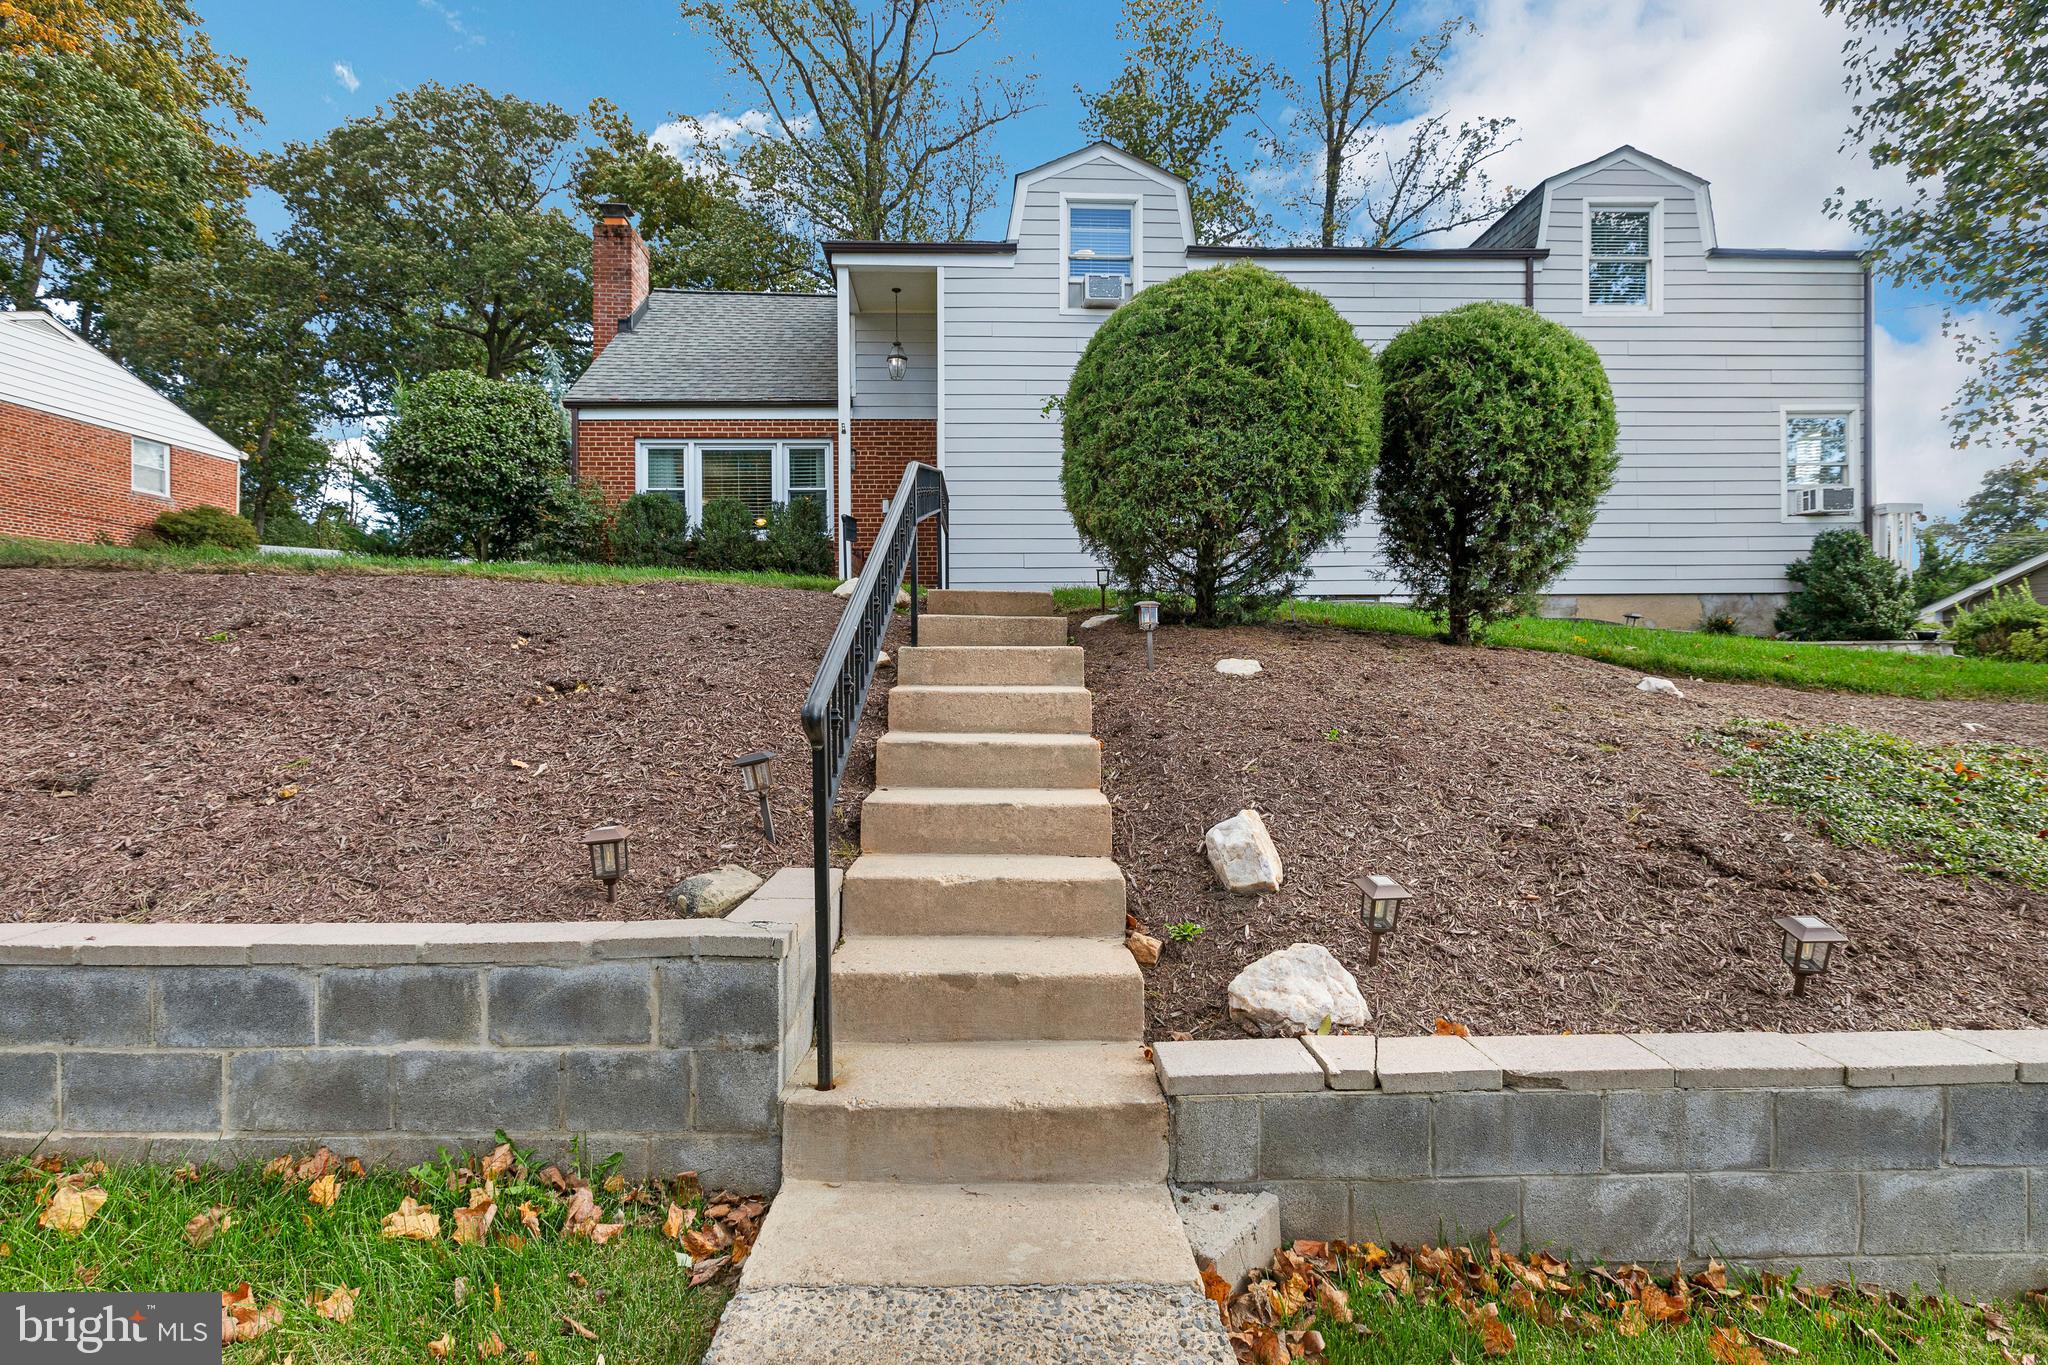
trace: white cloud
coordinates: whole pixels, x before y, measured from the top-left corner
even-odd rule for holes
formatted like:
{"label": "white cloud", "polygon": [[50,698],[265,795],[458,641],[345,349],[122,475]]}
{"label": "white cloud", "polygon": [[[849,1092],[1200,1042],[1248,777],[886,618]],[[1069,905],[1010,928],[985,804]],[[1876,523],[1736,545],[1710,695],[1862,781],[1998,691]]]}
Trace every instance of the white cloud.
{"label": "white cloud", "polygon": [[462,17],[463,11],[435,0],[419,0],[420,7],[440,17],[450,31],[462,39],[465,46],[480,46],[486,42],[484,36],[470,30]]}
{"label": "white cloud", "polygon": [[347,92],[354,93],[359,89],[361,83],[350,63],[343,61],[336,61],[332,67],[334,78]]}
{"label": "white cloud", "polygon": [[1880,324],[1873,345],[1877,501],[1923,502],[1930,517],[1953,515],[1978,485],[1987,469],[2021,458],[2018,449],[1973,446],[1955,450],[1943,413],[1969,371],[1939,327],[1930,322],[1918,339],[1900,339]]}

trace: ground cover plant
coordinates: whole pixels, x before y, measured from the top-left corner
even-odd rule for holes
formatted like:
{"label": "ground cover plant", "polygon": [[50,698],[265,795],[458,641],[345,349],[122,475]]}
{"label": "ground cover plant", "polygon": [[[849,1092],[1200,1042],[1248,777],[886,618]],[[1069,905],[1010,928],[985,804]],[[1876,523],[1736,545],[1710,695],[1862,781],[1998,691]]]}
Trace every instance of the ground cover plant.
{"label": "ground cover plant", "polygon": [[[257,921],[383,919],[533,920],[664,917],[663,891],[684,877],[730,861],[764,874],[810,861],[805,742],[797,712],[844,604],[828,594],[615,572],[573,582],[372,573],[102,573],[0,570],[0,840],[0,919]],[[584,830],[615,818],[633,830],[632,870],[608,906],[577,840]],[[776,750],[776,846],[766,843],[730,762],[755,749]],[[845,790],[855,803],[871,773],[864,748]]]}
{"label": "ground cover plant", "polygon": [[[1523,616],[1491,624],[1483,639],[1489,645],[1571,654],[1673,678],[1762,682],[1794,687],[1927,699],[1977,698],[2048,702],[2048,667],[2005,661],[1838,648],[1730,634],[1665,630]],[[1367,632],[1424,639],[1441,636],[1441,621],[1412,608],[1386,603],[1297,600],[1282,604],[1262,618],[1280,624],[1326,624]],[[1099,600],[1096,588],[1072,588],[1055,594],[1065,610],[1094,612]]]}
{"label": "ground cover plant", "polygon": [[[1146,973],[1149,1035],[1242,1036],[1225,1015],[1226,985],[1251,960],[1302,941],[1325,945],[1357,977],[1381,1034],[1429,1033],[1439,1015],[1483,1033],[1871,1029],[1966,1025],[2047,1027],[2048,891],[2002,878],[1937,876],[1911,871],[1912,856],[1868,843],[1838,844],[1800,811],[1755,802],[1702,732],[1773,719],[1807,732],[1845,723],[1935,746],[1981,742],[2048,750],[2048,707],[2011,701],[1933,700],[1681,678],[1684,699],[1638,692],[1640,672],[1557,651],[1454,648],[1429,637],[1289,622],[1215,629],[1163,626],[1150,670],[1141,635],[1122,621],[1080,631],[1131,910],[1166,949]],[[1277,893],[1237,897],[1218,888],[1201,847],[1206,828],[1248,806],[1261,811],[1281,854],[1286,878]],[[1850,951],[1794,1000],[1771,921],[1782,914],[1817,914],[1852,935]],[[1353,881],[1367,872],[1393,876],[1417,893],[1374,967]],[[1257,659],[1263,671],[1247,679],[1217,674],[1222,658]],[[1186,923],[1204,931],[1178,942],[1170,926]],[[1613,627],[1614,638],[1664,634]]]}
{"label": "ground cover plant", "polygon": [[601,1163],[590,1171],[564,1170],[502,1145],[487,1154],[448,1154],[407,1171],[369,1171],[328,1151],[228,1169],[67,1162],[62,1156],[0,1162],[0,1291],[219,1291],[223,1300],[222,1332],[230,1362],[404,1360],[633,1362],[694,1365],[707,1345],[738,1263],[743,1262],[764,1212],[764,1202],[700,1189],[691,1173],[650,1183],[629,1183]]}
{"label": "ground cover plant", "polygon": [[1733,761],[1724,771],[1741,781],[1754,799],[1794,809],[1812,818],[1828,836],[1842,843],[1878,845],[1904,856],[1911,870],[1951,875],[2000,877],[2048,889],[2048,762],[2040,751],[2021,746],[1984,743],[1926,744],[1845,724],[1807,731],[1781,722],[1764,725],[1737,724],[1705,737]]}
{"label": "ground cover plant", "polygon": [[2048,1295],[2032,1294],[2017,1304],[1965,1304],[1951,1297],[1855,1286],[1802,1283],[1800,1277],[1737,1275],[1713,1260],[1689,1275],[1678,1268],[1575,1266],[1548,1252],[1509,1254],[1491,1237],[1485,1246],[1386,1247],[1297,1240],[1234,1296],[1220,1280],[1209,1279],[1241,1363],[1254,1365],[1303,1360],[1319,1365],[1400,1362],[1425,1365],[1492,1358],[1514,1361],[1585,1361],[1592,1365],[1665,1365],[1678,1361],[1752,1365],[1795,1359],[1829,1365],[1882,1361],[1953,1365],[2022,1365],[2048,1349]]}

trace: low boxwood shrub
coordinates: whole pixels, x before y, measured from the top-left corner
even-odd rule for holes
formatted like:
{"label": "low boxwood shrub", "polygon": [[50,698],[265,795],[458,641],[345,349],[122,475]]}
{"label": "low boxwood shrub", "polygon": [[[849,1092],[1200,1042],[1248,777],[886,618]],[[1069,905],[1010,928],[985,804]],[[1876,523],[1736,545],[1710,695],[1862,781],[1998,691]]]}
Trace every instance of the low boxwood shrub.
{"label": "low boxwood shrub", "polygon": [[681,566],[689,561],[691,547],[687,514],[681,502],[672,496],[660,493],[641,493],[630,497],[620,504],[611,529],[611,542],[614,559],[621,564],[639,566]]}
{"label": "low boxwood shrub", "polygon": [[760,550],[760,567],[785,573],[824,576],[833,574],[836,562],[835,541],[824,532],[824,510],[816,499],[804,495],[771,510]]}
{"label": "low boxwood shrub", "polygon": [[1390,566],[1423,609],[1444,618],[1452,642],[1466,644],[1490,622],[1514,615],[1573,561],[1615,473],[1618,427],[1611,387],[1593,346],[1563,326],[1518,305],[1484,301],[1420,320],[1393,337],[1380,358],[1386,394],[1385,437],[1376,487],[1382,544]]}
{"label": "low boxwood shrub", "polygon": [[1978,606],[1959,612],[1947,633],[1960,652],[1980,657],[2028,662],[2048,662],[2048,607],[2022,588],[1995,592]]}
{"label": "low boxwood shrub", "polygon": [[239,553],[252,553],[259,542],[254,526],[247,519],[218,507],[202,505],[163,513],[135,537],[135,545],[140,548],[215,549]]}
{"label": "low boxwood shrub", "polygon": [[1777,631],[1796,640],[1894,640],[1902,638],[1917,618],[1909,574],[1875,551],[1861,531],[1842,529],[1823,532],[1815,538],[1810,553],[1787,567],[1787,577],[1803,587],[1775,616]]}
{"label": "low boxwood shrub", "polygon": [[1380,442],[1380,387],[1375,360],[1327,299],[1252,264],[1190,271],[1149,287],[1109,315],[1088,343],[1057,406],[1063,417],[1062,493],[1085,548],[1112,568],[1118,582],[1191,602],[1194,620],[1208,624],[1277,601],[1294,590],[1314,553],[1339,540],[1365,503]]}
{"label": "low boxwood shrub", "polygon": [[703,504],[701,525],[697,531],[694,557],[697,568],[716,571],[746,571],[761,567],[762,544],[753,515],[744,503],[736,499],[715,499]]}
{"label": "low boxwood shrub", "polygon": [[538,527],[519,547],[520,558],[550,562],[603,562],[613,516],[600,486],[595,480],[571,480],[565,476],[557,481],[540,510]]}

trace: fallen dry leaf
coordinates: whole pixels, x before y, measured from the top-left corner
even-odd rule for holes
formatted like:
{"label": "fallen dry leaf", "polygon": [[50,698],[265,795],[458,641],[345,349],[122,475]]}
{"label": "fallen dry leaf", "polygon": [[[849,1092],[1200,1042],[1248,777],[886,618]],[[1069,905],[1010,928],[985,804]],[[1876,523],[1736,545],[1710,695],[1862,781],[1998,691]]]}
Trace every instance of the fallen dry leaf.
{"label": "fallen dry leaf", "polygon": [[599,1213],[588,1186],[579,1186],[571,1192],[565,1210],[561,1233],[566,1237],[587,1236],[590,1227],[596,1224]]}
{"label": "fallen dry leaf", "polygon": [[1317,1285],[1316,1304],[1320,1312],[1338,1322],[1348,1324],[1354,1322],[1354,1314],[1347,1297],[1339,1286],[1327,1278],[1322,1278]]}
{"label": "fallen dry leaf", "polygon": [[1689,1304],[1687,1300],[1670,1295],[1654,1284],[1644,1284],[1640,1294],[1640,1302],[1644,1313],[1651,1321],[1664,1325],[1679,1325],[1685,1323],[1689,1316]]}
{"label": "fallen dry leaf", "polygon": [[346,1323],[353,1318],[357,1299],[361,1291],[342,1285],[316,1304],[315,1309],[318,1315],[338,1323]]}
{"label": "fallen dry leaf", "polygon": [[1745,1336],[1740,1329],[1732,1325],[1723,1325],[1715,1328],[1708,1338],[1707,1347],[1709,1357],[1720,1365],[1765,1365],[1765,1357]]}
{"label": "fallen dry leaf", "polygon": [[680,1205],[672,1202],[668,1206],[667,1213],[661,1228],[662,1235],[671,1240],[679,1239],[688,1226],[684,1211]]}
{"label": "fallen dry leaf", "polygon": [[425,1241],[439,1240],[440,1222],[437,1214],[421,1206],[410,1196],[404,1196],[398,1209],[383,1218],[381,1235],[386,1238],[407,1238]]}
{"label": "fallen dry leaf", "polygon": [[283,1319],[283,1306],[274,1304],[258,1308],[251,1287],[245,1282],[235,1290],[222,1292],[222,1326],[221,1339],[224,1344],[253,1340],[277,1326]]}
{"label": "fallen dry leaf", "polygon": [[598,1340],[598,1335],[572,1317],[563,1314],[562,1320],[565,1330],[565,1334],[571,1333],[584,1339],[593,1341]]}
{"label": "fallen dry leaf", "polygon": [[451,1334],[445,1334],[438,1339],[428,1343],[426,1349],[429,1356],[435,1359],[445,1359],[453,1350],[454,1342]]}
{"label": "fallen dry leaf", "polygon": [[538,1218],[538,1213],[532,1202],[522,1201],[517,1210],[520,1221],[528,1230],[531,1235],[538,1237],[541,1231]]}
{"label": "fallen dry leaf", "polygon": [[1480,1336],[1484,1354],[1488,1356],[1504,1356],[1514,1351],[1517,1343],[1515,1334],[1509,1326],[1499,1318],[1494,1305],[1488,1304],[1477,1316],[1473,1325]]}
{"label": "fallen dry leaf", "polygon": [[309,1187],[307,1197],[309,1202],[324,1209],[331,1209],[338,1199],[338,1178],[330,1172],[317,1177]]}
{"label": "fallen dry leaf", "polygon": [[476,1349],[477,1354],[480,1359],[491,1359],[504,1355],[506,1347],[499,1334],[494,1330],[486,1339],[478,1343]]}
{"label": "fallen dry leaf", "polygon": [[1228,1300],[1231,1292],[1230,1285],[1210,1266],[1201,1266],[1200,1271],[1205,1297],[1220,1304]]}
{"label": "fallen dry leaf", "polygon": [[1434,1020],[1433,1032],[1439,1036],[1454,1036],[1464,1038],[1470,1038],[1470,1029],[1461,1023],[1443,1017],[1439,1017]]}
{"label": "fallen dry leaf", "polygon": [[470,1206],[455,1210],[453,1240],[461,1245],[484,1245],[496,1212],[496,1202],[484,1188],[472,1189]]}
{"label": "fallen dry leaf", "polygon": [[207,1246],[218,1233],[233,1225],[234,1220],[229,1210],[223,1206],[211,1206],[205,1212],[193,1216],[185,1225],[184,1235],[189,1245],[196,1249]]}
{"label": "fallen dry leaf", "polygon": [[514,1156],[510,1143],[498,1145],[482,1162],[482,1172],[486,1179],[494,1180],[510,1171],[514,1163]]}
{"label": "fallen dry leaf", "polygon": [[59,1182],[38,1219],[38,1226],[63,1234],[76,1234],[81,1232],[107,1201],[108,1192],[99,1186],[81,1186],[66,1182]]}

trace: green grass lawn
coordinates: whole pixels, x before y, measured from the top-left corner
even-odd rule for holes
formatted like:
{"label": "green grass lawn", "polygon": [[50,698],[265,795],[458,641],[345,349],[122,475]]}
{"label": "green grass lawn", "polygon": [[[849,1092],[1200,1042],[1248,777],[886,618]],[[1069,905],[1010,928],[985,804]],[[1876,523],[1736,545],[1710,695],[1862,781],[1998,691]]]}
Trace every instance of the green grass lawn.
{"label": "green grass lawn", "polygon": [[[623,1208],[625,1227],[602,1245],[562,1233],[568,1205],[552,1183],[518,1165],[493,1181],[498,1213],[480,1244],[457,1244],[454,1214],[482,1178],[449,1162],[404,1173],[337,1171],[336,1198],[326,1207],[309,1197],[316,1186],[251,1166],[229,1171],[130,1166],[53,1173],[19,1159],[0,1163],[0,1292],[79,1290],[233,1291],[246,1282],[251,1312],[281,1311],[259,1336],[226,1348],[230,1363],[424,1361],[445,1338],[448,1361],[526,1360],[695,1365],[708,1343],[727,1291],[714,1282],[692,1289],[676,1243],[661,1232],[670,1190],[647,1190]],[[79,1233],[38,1225],[67,1174],[106,1198]],[[409,1196],[439,1216],[439,1235],[428,1241],[383,1236],[384,1220]],[[601,1174],[596,1199],[604,1221],[619,1221],[622,1200],[635,1189],[606,1190]],[[316,1306],[343,1288],[357,1292],[346,1322],[322,1314]],[[521,1222],[520,1204],[532,1206],[540,1231],[536,1236]]]}
{"label": "green grass lawn", "polygon": [[[1757,638],[1622,626],[1582,621],[1519,618],[1495,624],[1486,634],[1486,645],[1572,654],[1681,681],[1688,678],[1769,683],[1787,686],[1930,699],[1976,698],[2048,703],[2048,665],[1828,647]],[[1268,615],[1270,621],[1320,624],[1378,633],[1434,638],[1442,634],[1439,622],[1420,612],[1393,604],[1301,600],[1286,602]],[[1055,595],[1065,610],[1085,610],[1099,603],[1097,588],[1060,589]]]}
{"label": "green grass lawn", "polygon": [[1585,1362],[1589,1365],[1677,1365],[1682,1362],[1758,1365],[1789,1359],[1821,1365],[1866,1365],[1886,1361],[1950,1365],[2012,1365],[2048,1350],[2048,1316],[2038,1295],[2018,1304],[1981,1307],[1953,1299],[1737,1276],[1713,1266],[1675,1282],[1670,1269],[1579,1270],[1550,1257],[1494,1259],[1487,1248],[1385,1252],[1378,1248],[1299,1242],[1279,1255],[1265,1282],[1230,1300],[1228,1315],[1256,1360],[1283,1359],[1287,1344],[1314,1345],[1306,1333],[1318,1333],[1328,1365],[1430,1365],[1498,1358],[1511,1362]]}
{"label": "green grass lawn", "polygon": [[580,563],[545,563],[521,561],[468,562],[362,554],[331,556],[310,554],[244,555],[204,550],[143,550],[130,547],[71,544],[0,536],[0,568],[60,568],[207,573],[335,573],[443,576],[584,585],[633,584],[687,580],[828,591],[837,586],[836,578],[768,572],[722,572]]}

